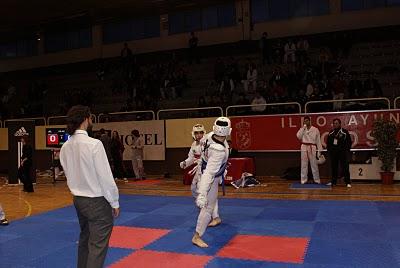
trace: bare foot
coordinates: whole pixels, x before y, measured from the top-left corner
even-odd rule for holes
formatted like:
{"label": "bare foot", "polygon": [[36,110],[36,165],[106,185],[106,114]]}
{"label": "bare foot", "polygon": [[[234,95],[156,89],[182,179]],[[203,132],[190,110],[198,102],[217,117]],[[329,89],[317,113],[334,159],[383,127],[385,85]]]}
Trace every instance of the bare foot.
{"label": "bare foot", "polygon": [[209,223],[208,227],[214,227],[222,223],[221,219],[218,217],[214,219]]}
{"label": "bare foot", "polygon": [[192,243],[197,246],[201,248],[207,248],[208,246],[201,238],[197,233],[193,236],[192,241]]}

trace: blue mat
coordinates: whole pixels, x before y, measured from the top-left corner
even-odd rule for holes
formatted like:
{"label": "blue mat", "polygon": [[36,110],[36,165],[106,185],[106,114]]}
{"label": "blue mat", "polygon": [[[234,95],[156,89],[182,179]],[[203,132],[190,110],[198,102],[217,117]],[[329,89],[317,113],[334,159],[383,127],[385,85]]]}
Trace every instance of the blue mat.
{"label": "blue mat", "polygon": [[316,189],[331,190],[331,186],[329,186],[322,184],[310,184],[312,183],[301,184],[300,182],[296,182],[291,184],[290,189],[312,189],[310,190]]}
{"label": "blue mat", "polygon": [[[227,199],[223,198],[219,199],[220,214],[223,221],[220,226],[207,229],[203,239],[209,243],[210,247],[205,249],[198,248],[192,245],[191,238],[194,232],[198,210],[190,197],[168,197],[121,195],[121,216],[116,220],[115,225],[131,227],[160,228],[171,230],[167,234],[145,245],[143,249],[161,252],[171,252],[179,254],[194,254],[193,256],[211,256],[206,267],[338,267],[400,267],[400,230],[396,224],[400,222],[400,202],[344,201],[279,200],[251,199]],[[9,226],[0,228],[0,267],[24,267],[28,268],[39,267],[76,267],[77,243],[79,235],[79,227],[74,208],[70,206],[20,220],[12,222]],[[247,259],[219,257],[218,253],[237,235],[266,236],[293,238],[308,238],[309,244],[305,251],[304,262],[300,264],[254,260],[250,253]],[[111,265],[137,251],[133,249],[115,248],[110,247],[105,266]]]}

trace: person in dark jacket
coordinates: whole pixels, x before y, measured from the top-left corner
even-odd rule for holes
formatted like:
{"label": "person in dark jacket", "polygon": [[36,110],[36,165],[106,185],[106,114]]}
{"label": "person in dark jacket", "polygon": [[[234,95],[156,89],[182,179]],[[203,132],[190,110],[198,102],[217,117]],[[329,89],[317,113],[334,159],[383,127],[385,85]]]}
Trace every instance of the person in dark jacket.
{"label": "person in dark jacket", "polygon": [[127,179],[124,177],[123,158],[124,146],[121,141],[120,138],[119,134],[116,130],[112,132],[111,145],[111,151],[113,166],[113,174],[115,179],[120,179],[124,178],[125,181]]}
{"label": "person in dark jacket", "polygon": [[351,136],[347,130],[341,127],[341,119],[334,119],[333,122],[334,129],[329,132],[327,142],[327,149],[331,160],[332,176],[332,181],[327,184],[332,186],[337,184],[339,165],[339,163],[343,172],[345,182],[347,187],[350,188],[351,184],[349,168],[349,155],[352,144]]}
{"label": "person in dark jacket", "polygon": [[29,140],[27,137],[23,137],[22,136],[21,141],[23,145],[22,149],[21,164],[18,171],[18,176],[23,184],[23,191],[28,192],[34,192],[32,179],[31,175],[32,163],[33,163],[32,159],[33,151],[31,145],[29,145]]}

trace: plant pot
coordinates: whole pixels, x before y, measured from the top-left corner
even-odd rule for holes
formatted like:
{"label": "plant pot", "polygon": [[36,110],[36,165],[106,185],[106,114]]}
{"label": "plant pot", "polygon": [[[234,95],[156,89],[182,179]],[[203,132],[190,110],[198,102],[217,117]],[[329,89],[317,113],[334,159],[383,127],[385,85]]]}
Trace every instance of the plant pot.
{"label": "plant pot", "polygon": [[386,185],[390,185],[393,184],[394,174],[394,172],[380,172],[382,181],[382,184]]}

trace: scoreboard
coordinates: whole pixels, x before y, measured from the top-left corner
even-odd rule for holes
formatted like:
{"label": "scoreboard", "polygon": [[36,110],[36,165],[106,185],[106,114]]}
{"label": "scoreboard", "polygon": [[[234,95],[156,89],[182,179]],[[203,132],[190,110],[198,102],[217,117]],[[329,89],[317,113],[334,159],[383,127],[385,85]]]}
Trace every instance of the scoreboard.
{"label": "scoreboard", "polygon": [[60,148],[69,138],[71,136],[67,133],[65,128],[46,128],[46,147]]}

